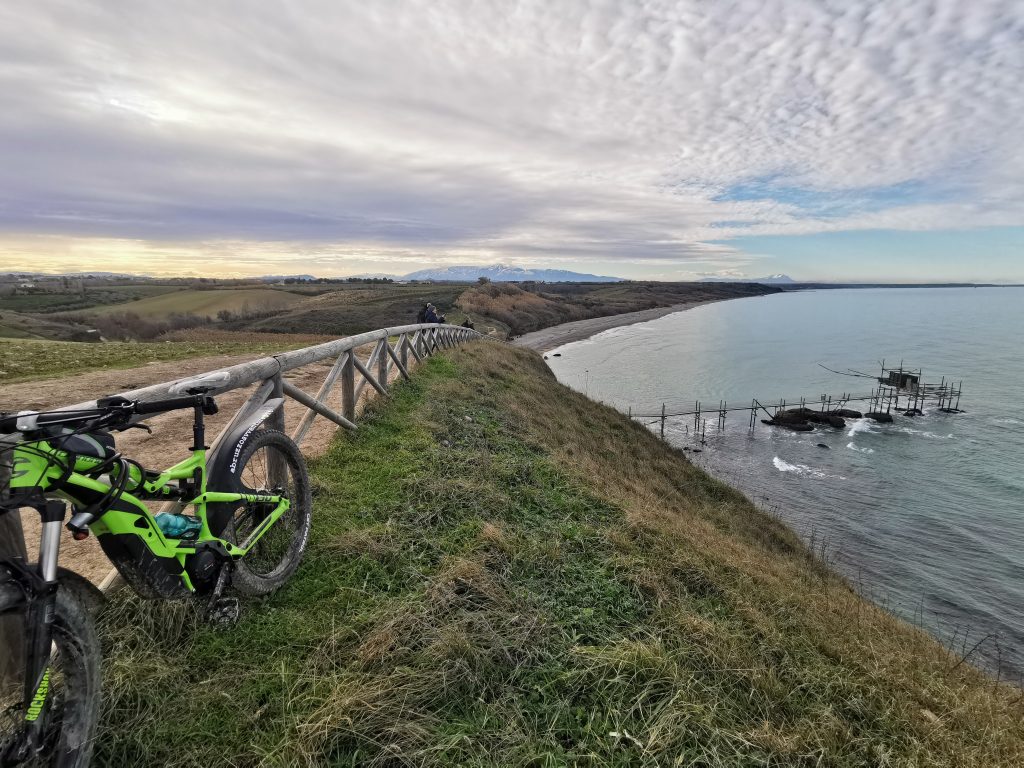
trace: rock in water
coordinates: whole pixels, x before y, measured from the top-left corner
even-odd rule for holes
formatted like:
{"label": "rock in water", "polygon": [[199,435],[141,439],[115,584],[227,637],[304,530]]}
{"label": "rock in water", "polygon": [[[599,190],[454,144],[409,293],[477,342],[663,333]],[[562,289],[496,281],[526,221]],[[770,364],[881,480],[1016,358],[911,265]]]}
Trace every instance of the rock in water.
{"label": "rock in water", "polygon": [[829,445],[823,443],[819,443],[818,442],[817,447],[825,449],[829,449]]}
{"label": "rock in water", "polygon": [[893,418],[889,413],[874,412],[865,413],[865,417],[873,420],[879,423],[893,423]]}

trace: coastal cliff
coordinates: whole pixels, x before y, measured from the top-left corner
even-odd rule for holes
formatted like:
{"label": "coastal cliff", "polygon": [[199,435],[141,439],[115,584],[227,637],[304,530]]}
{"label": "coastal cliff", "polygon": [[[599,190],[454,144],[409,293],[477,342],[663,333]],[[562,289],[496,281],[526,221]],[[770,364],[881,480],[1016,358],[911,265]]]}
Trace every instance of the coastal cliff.
{"label": "coastal cliff", "polygon": [[115,598],[105,621],[108,699],[98,749],[98,764],[231,765],[935,765],[1024,765],[1021,691],[986,677],[918,630],[865,600],[812,554],[792,531],[629,419],[560,385],[536,353],[485,341],[432,358],[388,399],[373,403],[358,432],[339,435],[328,454],[314,462],[314,528],[308,557],[293,582],[264,603],[248,606],[239,625],[226,632],[203,626],[190,605],[153,606],[123,593]]}

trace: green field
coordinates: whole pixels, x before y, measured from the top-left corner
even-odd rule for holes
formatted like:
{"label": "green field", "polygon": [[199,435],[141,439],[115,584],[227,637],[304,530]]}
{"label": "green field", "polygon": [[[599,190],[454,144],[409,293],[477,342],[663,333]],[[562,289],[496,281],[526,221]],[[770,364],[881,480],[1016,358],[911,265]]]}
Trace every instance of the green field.
{"label": "green field", "polygon": [[218,312],[225,310],[236,313],[286,310],[308,298],[286,291],[267,288],[240,288],[203,290],[187,289],[141,299],[124,304],[106,305],[88,310],[89,314],[108,314],[122,312],[130,312],[145,318],[162,319],[175,314],[191,314],[215,318]]}
{"label": "green field", "polygon": [[82,293],[70,289],[62,293],[52,292],[22,293],[11,295],[0,296],[0,313],[4,310],[45,314],[57,312],[79,311],[99,306],[125,304],[133,301],[178,291],[180,287],[167,285],[127,284],[119,285],[90,286]]}
{"label": "green field", "polygon": [[119,593],[103,618],[105,704],[96,764],[127,766],[667,766],[826,766],[830,768],[1024,765],[1024,711],[1020,690],[985,676],[922,632],[866,601],[808,551],[793,532],[623,415],[558,384],[539,356],[504,345],[480,342],[433,358],[387,399],[374,402],[356,432],[339,435],[329,453],[313,463],[314,513],[309,552],[292,582],[268,599],[246,603],[240,623],[227,631],[203,624],[200,604],[158,604]]}

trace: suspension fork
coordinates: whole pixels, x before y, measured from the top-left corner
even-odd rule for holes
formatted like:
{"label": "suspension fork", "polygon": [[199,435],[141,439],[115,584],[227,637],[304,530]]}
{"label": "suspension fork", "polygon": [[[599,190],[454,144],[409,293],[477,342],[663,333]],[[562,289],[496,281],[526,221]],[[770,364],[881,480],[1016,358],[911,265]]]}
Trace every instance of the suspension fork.
{"label": "suspension fork", "polygon": [[26,648],[24,692],[25,712],[22,740],[15,747],[15,759],[25,760],[41,748],[47,708],[50,680],[50,663],[58,584],[57,573],[61,531],[67,505],[62,501],[48,500],[35,506],[42,520],[38,569],[23,568],[20,575],[23,585],[27,587],[28,601],[25,619]]}

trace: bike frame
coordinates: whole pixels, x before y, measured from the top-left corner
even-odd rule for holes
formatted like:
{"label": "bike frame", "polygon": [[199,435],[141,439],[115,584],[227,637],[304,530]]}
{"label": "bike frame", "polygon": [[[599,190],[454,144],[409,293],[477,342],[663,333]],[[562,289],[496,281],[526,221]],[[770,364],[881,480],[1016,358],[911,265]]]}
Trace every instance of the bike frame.
{"label": "bike frame", "polygon": [[[195,588],[188,574],[184,572],[185,558],[205,544],[213,543],[231,558],[242,558],[290,507],[289,499],[280,495],[208,491],[207,486],[207,449],[199,446],[190,457],[153,477],[144,476],[135,465],[129,465],[131,491],[122,492],[116,508],[109,509],[88,526],[97,537],[109,535],[130,535],[139,537],[156,557],[176,559],[182,566],[181,576],[184,585],[191,593]],[[104,460],[77,456],[74,470],[61,482],[64,472],[62,468],[71,456],[42,440],[17,444],[13,453],[12,492],[38,487],[43,494],[68,501],[79,507],[88,505],[93,499],[107,495],[118,478],[116,474],[108,480],[87,476],[88,464],[98,466]],[[216,536],[210,530],[207,512],[209,504],[240,502],[275,505],[247,540],[237,545]],[[144,500],[177,501],[183,506],[193,506],[202,527],[195,539],[175,539],[164,536]],[[60,521],[44,521],[40,549],[40,565],[44,578],[56,570],[57,561],[52,531],[59,533]]]}
{"label": "bike frame", "polygon": [[[27,638],[24,699],[26,708],[23,732],[8,754],[0,756],[0,762],[17,764],[41,749],[49,689],[51,648],[58,587],[58,564],[62,524],[69,501],[77,511],[101,505],[87,527],[103,543],[116,541],[131,556],[149,553],[145,558],[150,568],[156,562],[164,580],[180,579],[181,591],[189,595],[197,590],[186,568],[186,559],[205,549],[213,550],[226,563],[246,555],[291,506],[288,498],[279,494],[212,491],[207,488],[208,470],[201,409],[196,408],[192,456],[160,472],[149,472],[132,463],[116,462],[107,476],[95,476],[109,459],[73,454],[51,446],[52,438],[23,441],[14,447],[10,486],[12,495],[27,493],[35,499],[30,505],[40,513],[42,527],[37,569],[18,562],[2,562],[25,596],[25,626]],[[236,545],[212,533],[208,516],[212,504],[237,505],[241,502],[272,506],[246,540]],[[174,501],[181,507],[192,506],[202,526],[195,538],[177,539],[165,536],[144,501]],[[123,484],[124,490],[112,495],[112,491]],[[127,471],[127,480],[119,473]]]}

